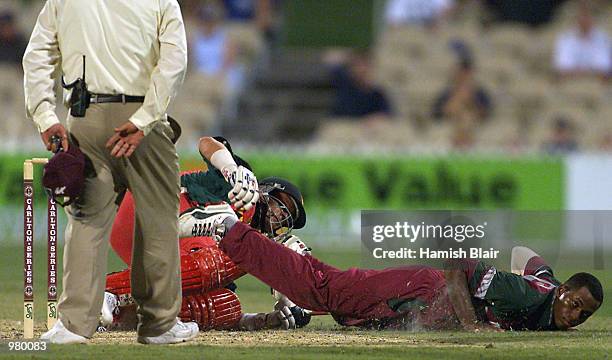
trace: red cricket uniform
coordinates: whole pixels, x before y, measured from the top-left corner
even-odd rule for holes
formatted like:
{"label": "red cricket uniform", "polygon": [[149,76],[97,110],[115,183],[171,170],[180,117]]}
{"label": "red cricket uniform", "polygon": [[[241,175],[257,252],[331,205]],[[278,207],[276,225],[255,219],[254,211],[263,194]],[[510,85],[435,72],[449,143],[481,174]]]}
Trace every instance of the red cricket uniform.
{"label": "red cricket uniform", "polygon": [[330,312],[338,323],[349,326],[354,325],[368,327],[406,327],[447,328],[459,325],[446,293],[446,284],[443,271],[425,266],[410,266],[380,270],[365,270],[354,268],[343,271],[323,263],[308,255],[302,256],[283,246],[270,240],[245,224],[236,223],[218,246],[242,269],[285,295],[299,306],[310,310]]}
{"label": "red cricket uniform", "polygon": [[[196,321],[202,330],[235,328],[242,315],[239,299],[232,290],[236,286],[231,283],[245,273],[236,267],[227,256],[220,251],[215,241],[207,237],[179,238],[179,244],[181,259],[181,274],[183,301],[179,315],[183,321]],[[195,206],[204,206],[228,201],[227,194],[231,188],[220,173],[216,171],[190,171],[181,173],[180,213]],[[134,226],[134,201],[132,195],[128,192],[121,203],[113,225],[110,242],[113,249],[129,267],[131,260]],[[120,306],[127,307],[132,305],[129,269],[107,275],[107,285],[106,290],[118,296]],[[244,221],[250,221],[256,209],[239,214]],[[129,323],[129,311],[125,317],[117,315],[116,324]]]}
{"label": "red cricket uniform", "polygon": [[[181,259],[181,274],[183,294],[183,300],[179,317],[184,321],[196,321],[202,330],[216,329],[221,330],[236,327],[242,315],[240,302],[236,294],[232,291],[230,282],[244,274],[240,269],[236,268],[228,258],[224,259],[214,240],[208,237],[179,238],[179,244]],[[110,241],[113,249],[129,267],[131,260],[134,225],[134,203],[132,195],[128,192],[122,202],[114,222]],[[120,306],[129,308],[131,305],[129,269],[107,275],[107,291],[119,296]],[[123,311],[115,315],[115,326],[120,326],[131,323],[133,313],[129,311],[125,314]],[[183,192],[180,196],[180,212],[197,205],[189,200],[188,195]],[[192,253],[192,249],[209,249],[209,251]],[[202,258],[204,253],[211,257]]]}
{"label": "red cricket uniform", "polygon": [[[127,192],[118,210],[112,229],[110,241],[111,246],[120,258],[129,266],[131,265],[131,258],[134,227],[134,201],[131,193]],[[191,249],[217,245],[210,237],[190,237],[179,239],[180,256],[190,253]],[[191,201],[186,193],[180,193],[180,213],[197,205]]]}

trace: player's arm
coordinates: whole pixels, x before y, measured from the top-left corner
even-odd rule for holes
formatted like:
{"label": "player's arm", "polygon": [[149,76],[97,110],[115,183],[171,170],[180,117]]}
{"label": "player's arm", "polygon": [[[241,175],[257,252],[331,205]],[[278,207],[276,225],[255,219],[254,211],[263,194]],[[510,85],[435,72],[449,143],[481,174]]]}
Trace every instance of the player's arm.
{"label": "player's arm", "polygon": [[445,276],[447,284],[447,288],[449,299],[452,305],[456,315],[464,329],[472,331],[477,330],[477,320],[474,308],[471,301],[471,297],[469,293],[468,286],[467,277],[464,271],[460,267],[458,263],[449,263],[445,270]]}
{"label": "player's arm", "polygon": [[199,141],[198,148],[201,155],[211,164],[220,171],[225,179],[232,187],[227,196],[235,209],[247,211],[255,205],[259,197],[257,180],[252,171],[243,166],[238,166],[231,152],[220,142],[211,137],[202,137]]}
{"label": "player's arm", "polygon": [[479,323],[472,303],[473,291],[470,290],[470,281],[475,271],[478,264],[477,262],[464,260],[458,260],[456,261],[450,261],[445,264],[445,275],[447,286],[448,296],[457,317],[464,329],[469,331],[492,330],[500,330],[487,324]]}
{"label": "player's arm", "polygon": [[203,157],[210,161],[213,154],[217,151],[222,150],[227,148],[220,142],[211,137],[203,137],[199,139],[198,149],[202,157]]}

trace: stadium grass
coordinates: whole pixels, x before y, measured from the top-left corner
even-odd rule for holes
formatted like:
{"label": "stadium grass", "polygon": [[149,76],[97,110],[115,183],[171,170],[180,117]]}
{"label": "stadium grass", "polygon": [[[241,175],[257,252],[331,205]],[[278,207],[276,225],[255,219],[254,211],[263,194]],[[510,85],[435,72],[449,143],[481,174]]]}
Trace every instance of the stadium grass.
{"label": "stadium grass", "polygon": [[[7,352],[7,341],[20,339],[22,330],[23,247],[2,242],[0,246],[0,358],[81,359],[113,358],[136,359],[166,358],[185,359],[340,359],[459,359],[610,359],[612,355],[612,271],[593,272],[604,282],[606,301],[598,313],[577,331],[560,333],[546,332],[514,332],[492,333],[364,331],[337,326],[329,316],[316,316],[307,328],[289,332],[271,331],[253,333],[243,332],[213,332],[201,333],[196,342],[169,346],[145,346],[136,344],[134,332],[97,334],[91,343],[86,345],[50,345],[48,351],[23,353]],[[246,312],[269,311],[273,302],[267,287],[247,275],[238,281],[238,294]],[[35,294],[36,336],[44,331],[46,296],[46,248],[39,247],[35,254]],[[323,260],[341,268],[360,264],[359,252],[352,252],[317,249],[316,255]],[[125,266],[112,254],[109,258],[109,271],[121,270]],[[556,269],[561,280],[580,269]]]}

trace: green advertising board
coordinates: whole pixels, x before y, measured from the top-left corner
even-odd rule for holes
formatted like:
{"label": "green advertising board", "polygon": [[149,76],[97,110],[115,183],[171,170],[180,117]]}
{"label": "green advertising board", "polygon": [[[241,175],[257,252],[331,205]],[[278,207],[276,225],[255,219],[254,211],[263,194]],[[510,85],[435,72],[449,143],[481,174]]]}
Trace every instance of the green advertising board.
{"label": "green advertising board", "polygon": [[[307,206],[312,208],[357,209],[482,209],[557,210],[563,208],[563,162],[559,159],[537,158],[486,158],[453,156],[440,158],[430,157],[392,157],[322,156],[291,154],[286,156],[267,153],[255,153],[245,156],[252,165],[259,179],[273,175],[284,177],[296,183],[302,190]],[[18,204],[22,202],[22,161],[30,155],[2,155],[0,159],[0,204]],[[196,156],[182,156],[182,169],[200,168],[203,162]],[[39,166],[36,170],[35,177],[38,183],[42,172]],[[45,196],[42,191],[37,191],[39,197]]]}
{"label": "green advertising board", "polygon": [[[326,246],[332,243],[342,245],[352,236],[358,239],[359,223],[355,221],[362,209],[410,210],[461,209],[560,210],[564,208],[564,162],[560,159],[538,158],[486,158],[471,156],[429,157],[378,157],[315,155],[293,153],[285,155],[266,153],[243,154],[250,163],[259,179],[274,175],[284,177],[296,183],[303,192],[309,215],[307,234],[309,240],[324,241]],[[23,205],[23,160],[34,154],[21,155],[0,155],[0,204],[2,227],[8,229],[21,223],[18,219],[20,212],[15,209]],[[561,224],[558,215],[544,226],[542,216],[532,218],[527,215],[513,225],[516,238],[532,239],[534,234],[543,239],[560,239]],[[181,167],[185,170],[204,168],[203,161],[195,154],[181,154]],[[42,171],[41,167],[35,167],[35,193],[37,206],[42,208],[46,204],[40,182]],[[547,233],[533,232],[541,228]]]}
{"label": "green advertising board", "polygon": [[[246,155],[259,179],[272,175],[284,177],[296,183],[302,191],[307,206],[311,208],[358,209],[478,209],[548,210],[559,210],[563,208],[563,160],[548,158],[488,158],[465,156],[437,157],[379,157],[292,155],[264,154]],[[201,166],[201,160],[195,158],[183,158],[183,168],[196,168]]]}
{"label": "green advertising board", "polygon": [[[0,155],[0,205],[13,204],[23,204],[24,199],[23,190],[23,164],[25,159],[49,156],[44,154],[24,154]],[[36,200],[35,204],[47,204],[39,200],[44,200],[45,194],[40,184],[42,176],[42,166],[34,165],[35,196]]]}

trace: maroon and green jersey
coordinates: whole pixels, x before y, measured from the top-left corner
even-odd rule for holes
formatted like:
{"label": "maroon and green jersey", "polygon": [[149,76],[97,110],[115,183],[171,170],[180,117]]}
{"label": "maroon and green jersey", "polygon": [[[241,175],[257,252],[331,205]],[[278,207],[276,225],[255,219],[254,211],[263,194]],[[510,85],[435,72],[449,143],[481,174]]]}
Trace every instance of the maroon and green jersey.
{"label": "maroon and green jersey", "polygon": [[224,202],[229,202],[227,194],[232,188],[224,178],[220,171],[213,167],[207,159],[202,157],[206,164],[208,169],[203,171],[191,171],[181,173],[180,180],[182,191],[187,193],[191,201],[201,205]]}
{"label": "maroon and green jersey", "polygon": [[231,190],[231,186],[227,183],[221,174],[214,167],[213,170],[182,173],[180,178],[182,191],[187,193],[191,201],[201,205],[224,202],[229,202],[227,194]]}
{"label": "maroon and green jersey", "polygon": [[464,269],[467,276],[469,289],[478,319],[499,324],[500,328],[516,330],[556,330],[553,319],[552,307],[559,281],[555,278],[552,270],[541,257],[533,257],[528,262],[523,276],[501,271],[481,261],[464,260]]}

